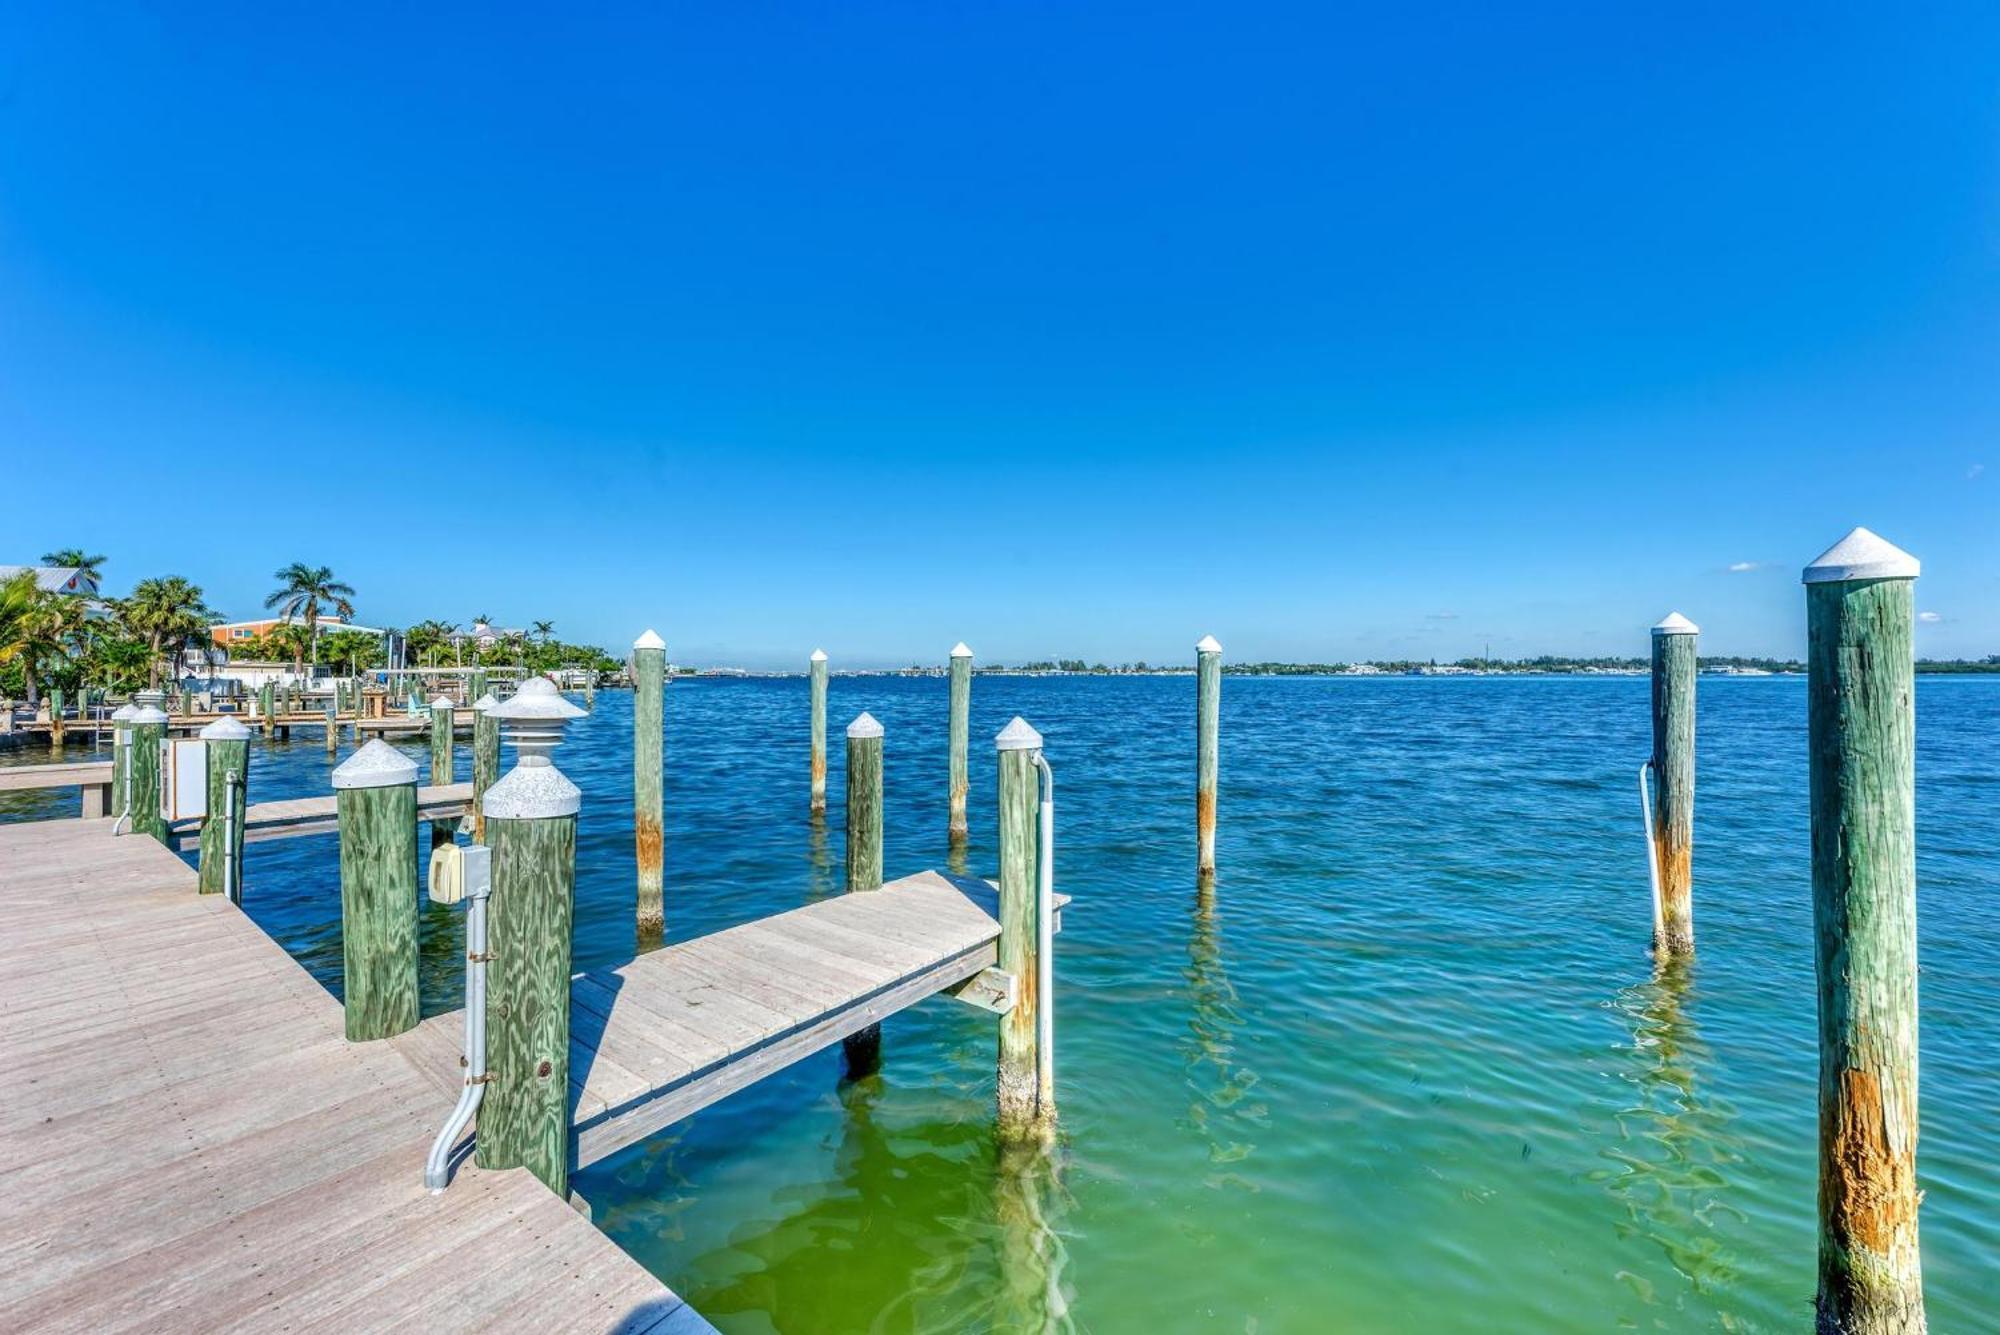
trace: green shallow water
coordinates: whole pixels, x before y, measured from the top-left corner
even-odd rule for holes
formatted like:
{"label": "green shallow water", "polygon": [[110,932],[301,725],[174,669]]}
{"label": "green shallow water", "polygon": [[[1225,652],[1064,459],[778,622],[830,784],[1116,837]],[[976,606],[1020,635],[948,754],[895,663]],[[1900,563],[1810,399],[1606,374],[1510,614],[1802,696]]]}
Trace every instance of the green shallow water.
{"label": "green shallow water", "polygon": [[[1192,878],[1192,679],[978,679],[974,692],[973,872],[993,869],[991,734],[1018,712],[1042,729],[1059,779],[1059,884],[1077,898],[1057,947],[1061,1143],[1052,1155],[1002,1158],[991,1135],[993,1022],[946,999],[927,1002],[886,1025],[882,1076],[843,1086],[837,1051],[820,1054],[579,1176],[601,1226],[726,1331],[1094,1330],[1797,1330],[1809,1323],[1814,1264],[1815,1036],[1801,681],[1702,679],[1696,859],[1697,962],[1656,977],[1645,954],[1649,915],[1633,773],[1649,747],[1644,679],[1225,680],[1218,882],[1204,895]],[[1989,1148],[2000,1100],[1990,1002],[2000,984],[1998,680],[1923,679],[1918,691],[1924,1261],[1933,1330],[1990,1329],[2000,1186]],[[826,830],[806,821],[803,681],[699,681],[669,690],[667,832],[669,934],[679,940],[836,891],[841,861],[838,751]],[[579,853],[578,960],[593,965],[630,956],[629,697],[608,692],[557,757],[587,793]],[[890,876],[945,863],[943,680],[835,679],[831,720],[870,709],[887,725],[886,863]],[[247,908],[331,987],[339,988],[338,875],[323,842],[252,844]],[[326,760],[310,740],[258,748],[257,796],[324,790]],[[426,1010],[457,1004],[456,917],[425,907]]]}

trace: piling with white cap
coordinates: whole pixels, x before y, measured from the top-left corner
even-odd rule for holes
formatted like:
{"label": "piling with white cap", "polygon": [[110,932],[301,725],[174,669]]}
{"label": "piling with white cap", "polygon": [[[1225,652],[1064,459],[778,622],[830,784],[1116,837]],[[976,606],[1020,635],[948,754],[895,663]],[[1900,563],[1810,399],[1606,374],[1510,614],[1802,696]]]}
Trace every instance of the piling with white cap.
{"label": "piling with white cap", "polygon": [[1820,1044],[1818,1330],[1846,1332],[1921,1332],[1925,1324],[1918,1231],[1918,976],[1914,839],[1914,716],[1913,585],[1920,572],[1918,560],[1864,528],[1855,529],[1805,569],[1808,633],[1807,674],[1812,866]]}
{"label": "piling with white cap", "polygon": [[488,691],[480,695],[472,706],[474,714],[471,765],[472,769],[474,841],[485,844],[485,816],[483,806],[484,795],[499,778],[500,732],[498,721],[491,716],[491,711],[500,702]]}
{"label": "piling with white cap", "polygon": [[1205,636],[1197,643],[1197,781],[1196,804],[1198,854],[1197,869],[1198,876],[1212,876],[1215,870],[1216,797],[1219,762],[1219,706],[1222,648],[1213,636]]}
{"label": "piling with white cap", "polygon": [[243,836],[247,793],[247,756],[250,731],[237,718],[222,717],[201,728],[199,736],[206,744],[206,813],[201,824],[199,839],[198,890],[202,894],[226,893],[240,903]]}
{"label": "piling with white cap", "polygon": [[666,645],[653,629],[646,630],[633,644],[634,831],[637,868],[636,932],[640,951],[660,946],[664,939],[663,835],[664,698]]}
{"label": "piling with white cap", "polygon": [[417,765],[387,743],[377,738],[359,749],[331,773],[338,822],[344,970],[343,995],[347,1040],[366,1041],[389,1037],[414,1027],[419,1019],[417,917]]}
{"label": "piling with white cap", "polygon": [[826,807],[826,722],[828,671],[828,659],[823,650],[815,649],[809,658],[810,720],[810,813],[816,816],[823,814]]}
{"label": "piling with white cap", "polygon": [[949,662],[949,806],[948,843],[954,847],[965,845],[969,834],[967,803],[968,787],[969,711],[973,656],[969,647],[961,641],[951,650]]}
{"label": "piling with white cap", "polygon": [[[849,894],[878,890],[883,883],[883,767],[884,727],[868,712],[861,713],[846,728],[846,790],[845,795],[846,889]],[[874,1072],[880,1064],[880,1026],[871,1026],[843,1041],[847,1077],[854,1078]]]}
{"label": "piling with white cap", "polygon": [[162,746],[167,734],[168,716],[158,705],[164,697],[159,691],[140,693],[139,703],[130,717],[131,739],[128,749],[128,787],[131,815],[130,830],[150,835],[169,848],[173,847],[171,832],[161,810],[161,780]]}
{"label": "piling with white cap", "polygon": [[110,813],[114,818],[127,814],[125,795],[128,789],[131,754],[131,721],[139,706],[129,701],[111,712],[110,717],[113,727],[114,760]]}
{"label": "piling with white cap", "polygon": [[1017,716],[995,738],[998,766],[998,969],[1015,979],[1016,1003],[1000,1019],[996,1090],[999,1130],[1004,1139],[1020,1139],[1037,1133],[1054,1113],[1042,1106],[1038,1086],[1038,1058],[1040,949],[1037,913],[1038,869],[1038,761],[1044,738],[1023,719]]}
{"label": "piling with white cap", "polygon": [[1698,626],[1676,611],[1651,627],[1651,711],[1653,744],[1650,766],[1655,786],[1652,836],[1658,891],[1654,927],[1654,951],[1660,961],[1691,955],[1694,948],[1691,863],[1695,773],[1696,690]]}
{"label": "piling with white cap", "polygon": [[538,676],[527,679],[513,696],[488,710],[514,748],[518,763],[483,796],[487,841],[492,850],[488,980],[488,1093],[479,1110],[477,1161],[484,1168],[526,1167],[560,1197],[567,1197],[570,1133],[568,1086],[576,831],[581,793],[553,763],[551,753],[560,743],[565,724],[585,712],[561,696],[552,680]]}
{"label": "piling with white cap", "polygon": [[[429,703],[430,717],[430,782],[434,787],[455,783],[455,702],[440,690]],[[431,823],[433,849],[453,841],[459,825],[457,819],[435,820]]]}

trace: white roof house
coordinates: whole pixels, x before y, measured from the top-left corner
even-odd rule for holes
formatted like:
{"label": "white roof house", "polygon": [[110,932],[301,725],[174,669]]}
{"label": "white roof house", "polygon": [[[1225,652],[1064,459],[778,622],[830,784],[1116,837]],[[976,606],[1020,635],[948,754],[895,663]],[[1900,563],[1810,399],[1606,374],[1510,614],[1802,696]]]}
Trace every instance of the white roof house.
{"label": "white roof house", "polygon": [[97,579],[79,568],[14,565],[0,565],[0,582],[8,581],[25,572],[33,572],[38,589],[47,592],[69,593],[93,597],[99,592]]}

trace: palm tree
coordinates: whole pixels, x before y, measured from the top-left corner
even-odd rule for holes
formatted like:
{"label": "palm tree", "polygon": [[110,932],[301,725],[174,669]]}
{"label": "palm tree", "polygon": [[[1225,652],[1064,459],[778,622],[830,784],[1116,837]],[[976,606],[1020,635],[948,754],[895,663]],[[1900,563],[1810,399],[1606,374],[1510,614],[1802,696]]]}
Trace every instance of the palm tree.
{"label": "palm tree", "polygon": [[136,634],[145,640],[148,652],[148,687],[158,687],[162,653],[169,646],[177,652],[208,637],[208,626],[219,618],[204,604],[202,590],[180,576],[143,579],[134,588],[133,593],[117,605],[120,619]]}
{"label": "palm tree", "polygon": [[483,613],[474,615],[473,624],[475,628],[482,625],[491,627],[491,614]]}
{"label": "palm tree", "polygon": [[539,636],[543,644],[548,644],[553,630],[553,622],[548,620],[533,621],[533,631],[535,635]]}
{"label": "palm tree", "polygon": [[76,568],[81,576],[94,586],[101,577],[101,567],[107,558],[102,554],[93,555],[80,548],[66,548],[43,554],[42,559],[45,565],[58,568]]}
{"label": "palm tree", "polygon": [[[35,610],[39,599],[39,591],[33,571],[24,571],[0,583],[0,666],[17,658],[32,657],[32,648]],[[25,666],[30,700],[34,698],[32,662]]]}
{"label": "palm tree", "polygon": [[336,580],[330,568],[325,566],[314,567],[295,562],[276,572],[274,578],[280,581],[279,587],[264,600],[266,609],[280,609],[281,615],[289,619],[300,619],[308,628],[310,661],[316,668],[319,631],[319,616],[323,603],[332,607],[338,616],[348,617],[353,614],[352,600],[354,588]]}

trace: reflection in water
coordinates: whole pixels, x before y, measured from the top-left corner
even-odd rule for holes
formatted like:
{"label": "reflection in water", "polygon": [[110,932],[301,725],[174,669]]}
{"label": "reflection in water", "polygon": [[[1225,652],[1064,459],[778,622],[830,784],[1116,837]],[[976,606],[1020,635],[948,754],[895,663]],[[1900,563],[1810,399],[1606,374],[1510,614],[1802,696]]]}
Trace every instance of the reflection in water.
{"label": "reflection in water", "polygon": [[1698,1292],[1718,1300],[1732,1288],[1738,1272],[1717,1229],[1718,1222],[1744,1217],[1724,1199],[1733,1169],[1743,1162],[1742,1143],[1728,1131],[1736,1113],[1725,1101],[1700,1097],[1696,1077],[1713,1062],[1687,1010],[1693,995],[1691,964],[1678,959],[1660,967],[1649,981],[1626,989],[1611,1003],[1631,1024],[1632,1039],[1623,1076],[1631,1084],[1635,1101],[1616,1116],[1622,1139],[1601,1152],[1618,1166],[1591,1174],[1622,1202],[1627,1214],[1619,1235],[1652,1241]]}
{"label": "reflection in water", "polygon": [[1067,1201],[1061,1180],[1057,1148],[1032,1140],[1001,1145],[993,1179],[1001,1283],[996,1308],[981,1325],[986,1328],[1015,1331],[1067,1331],[1075,1329],[1063,1283],[1069,1257],[1067,1247],[1051,1220]]}
{"label": "reflection in water", "polygon": [[823,813],[813,812],[809,824],[807,902],[815,902],[826,897],[845,887],[837,886],[833,872],[833,861],[829,851],[827,824]]}
{"label": "reflection in water", "polygon": [[949,846],[947,856],[947,867],[952,874],[958,876],[970,875],[967,845],[963,842],[954,842]]}
{"label": "reflection in water", "polygon": [[1189,989],[1190,1017],[1183,1048],[1187,1084],[1194,1097],[1189,1104],[1188,1121],[1208,1142],[1211,1170],[1206,1180],[1210,1187],[1235,1186],[1254,1192],[1256,1186],[1229,1166],[1247,1159],[1256,1148],[1251,1136],[1261,1131],[1269,1119],[1266,1104],[1245,1102],[1259,1078],[1235,1059],[1236,1034],[1244,1022],[1238,1007],[1239,998],[1225,968],[1213,874],[1198,875],[1195,916],[1188,947],[1189,959],[1184,974]]}

